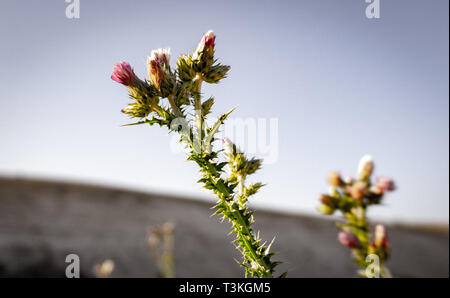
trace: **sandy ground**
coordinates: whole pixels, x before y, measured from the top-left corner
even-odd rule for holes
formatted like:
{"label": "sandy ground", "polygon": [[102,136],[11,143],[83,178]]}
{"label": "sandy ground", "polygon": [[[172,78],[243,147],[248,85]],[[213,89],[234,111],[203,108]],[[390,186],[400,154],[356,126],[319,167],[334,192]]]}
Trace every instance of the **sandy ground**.
{"label": "sandy ground", "polygon": [[[176,250],[176,276],[181,277],[242,277],[242,271],[232,258],[240,259],[239,255],[230,242],[233,236],[227,236],[230,226],[226,223],[221,224],[219,216],[210,217],[212,204],[204,202],[167,196],[75,184],[0,178],[0,276],[64,276],[66,255],[73,253],[80,255],[82,276],[92,276],[93,265],[111,258],[116,264],[112,277],[158,277],[158,270],[150,254],[146,240],[147,230],[149,226],[172,220],[177,224],[175,232]],[[257,210],[255,229],[261,230],[263,239],[271,240],[276,235],[276,240],[273,249],[277,254],[275,259],[285,261],[279,268],[279,272],[289,269],[289,277],[355,277],[355,267],[350,260],[349,251],[337,243],[334,222],[318,217],[296,216]],[[449,251],[448,226],[432,229],[425,227],[408,227],[390,226],[389,230],[392,248],[392,260],[387,264],[395,277],[449,277]]]}

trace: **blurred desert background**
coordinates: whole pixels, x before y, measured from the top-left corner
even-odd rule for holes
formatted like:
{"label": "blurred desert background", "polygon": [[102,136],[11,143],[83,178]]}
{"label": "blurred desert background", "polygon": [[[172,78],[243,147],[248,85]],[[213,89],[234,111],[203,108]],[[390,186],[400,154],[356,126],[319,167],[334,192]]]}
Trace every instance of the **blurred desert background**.
{"label": "blurred desert background", "polygon": [[[176,277],[242,277],[242,270],[232,257],[239,260],[240,256],[231,244],[232,236],[227,236],[230,226],[220,223],[220,218],[216,216],[210,217],[212,203],[160,194],[140,193],[124,189],[91,185],[1,177],[0,182],[0,277],[65,277],[66,255],[74,253],[80,256],[81,277],[93,277],[93,266],[108,259],[113,260],[115,267],[111,277],[159,277],[159,271],[150,253],[147,238],[148,227],[161,224],[169,220],[176,222],[174,235],[176,272]],[[337,228],[332,220],[314,216],[291,215],[283,213],[258,210],[255,214],[256,220],[255,229],[261,229],[263,239],[277,238],[272,248],[277,254],[275,259],[285,261],[278,269],[280,273],[289,269],[289,277],[356,277],[356,268],[349,259],[349,250],[337,242]],[[449,240],[448,225],[406,225],[388,224],[392,250],[392,258],[387,264],[395,277],[449,277]]]}

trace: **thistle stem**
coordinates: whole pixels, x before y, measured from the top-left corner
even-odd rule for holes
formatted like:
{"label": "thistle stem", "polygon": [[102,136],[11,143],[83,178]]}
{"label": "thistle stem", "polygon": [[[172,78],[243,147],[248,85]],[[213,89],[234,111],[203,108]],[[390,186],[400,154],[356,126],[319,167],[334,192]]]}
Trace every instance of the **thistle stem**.
{"label": "thistle stem", "polygon": [[[248,209],[246,205],[240,205],[244,209],[238,210],[230,206],[230,200],[226,200],[232,197],[232,194],[220,190],[222,189],[226,189],[225,184],[227,183],[221,178],[219,178],[216,183],[216,190],[220,192],[219,200],[226,206],[227,212],[222,214],[229,220],[230,220],[237,233],[237,240],[241,242],[245,245],[246,249],[247,250],[241,251],[245,260],[249,259],[253,262],[264,268],[257,277],[272,278],[271,269],[272,266],[266,263],[263,257],[258,256],[258,254],[252,243],[256,243],[257,241],[250,227],[246,223],[242,215],[246,213]],[[211,162],[208,161],[208,175],[212,178],[218,174],[213,170],[214,166]]]}
{"label": "thistle stem", "polygon": [[203,129],[203,114],[201,102],[201,92],[202,82],[203,80],[201,74],[197,74],[193,81],[194,85],[194,90],[193,94],[194,102],[195,113],[195,117],[194,121],[197,132],[197,153],[202,152]]}
{"label": "thistle stem", "polygon": [[175,115],[175,116],[180,117],[182,117],[182,114],[180,110],[176,104],[175,103],[174,97],[173,95],[169,95],[168,98],[169,103],[171,106],[172,110]]}

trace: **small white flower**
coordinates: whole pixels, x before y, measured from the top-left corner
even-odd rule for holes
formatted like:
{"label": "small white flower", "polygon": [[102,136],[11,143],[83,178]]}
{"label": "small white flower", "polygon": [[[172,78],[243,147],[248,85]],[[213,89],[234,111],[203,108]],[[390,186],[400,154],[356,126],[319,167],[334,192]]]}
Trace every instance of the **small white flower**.
{"label": "small white flower", "polygon": [[358,176],[361,177],[366,177],[371,175],[372,170],[374,166],[373,159],[371,155],[367,155],[366,153],[360,160],[358,167]]}

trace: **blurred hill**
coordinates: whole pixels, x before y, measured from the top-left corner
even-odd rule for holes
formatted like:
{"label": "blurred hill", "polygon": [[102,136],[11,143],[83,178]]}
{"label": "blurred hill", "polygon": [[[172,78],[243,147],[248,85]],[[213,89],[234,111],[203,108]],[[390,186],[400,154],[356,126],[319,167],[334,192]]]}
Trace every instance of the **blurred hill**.
{"label": "blurred hill", "polygon": [[[240,259],[239,255],[230,242],[233,236],[227,236],[230,230],[229,223],[222,224],[217,216],[212,217],[211,203],[157,194],[135,192],[97,186],[22,179],[0,178],[0,276],[5,277],[45,276],[64,277],[66,255],[73,253],[80,255],[82,276],[92,276],[92,267],[108,258],[115,261],[115,270],[111,277],[158,277],[158,270],[149,252],[146,238],[148,227],[171,220],[175,221],[176,263],[177,277],[242,277],[242,270],[232,258]],[[273,251],[277,252],[275,259],[285,261],[278,271],[290,270],[289,277],[355,277],[355,266],[351,263],[348,250],[337,242],[335,222],[319,217],[293,215],[257,210],[255,229],[261,230],[263,239],[270,240],[276,235]],[[388,226],[392,249],[392,258],[387,265],[395,277],[449,277],[449,240],[448,226],[396,226]]]}

